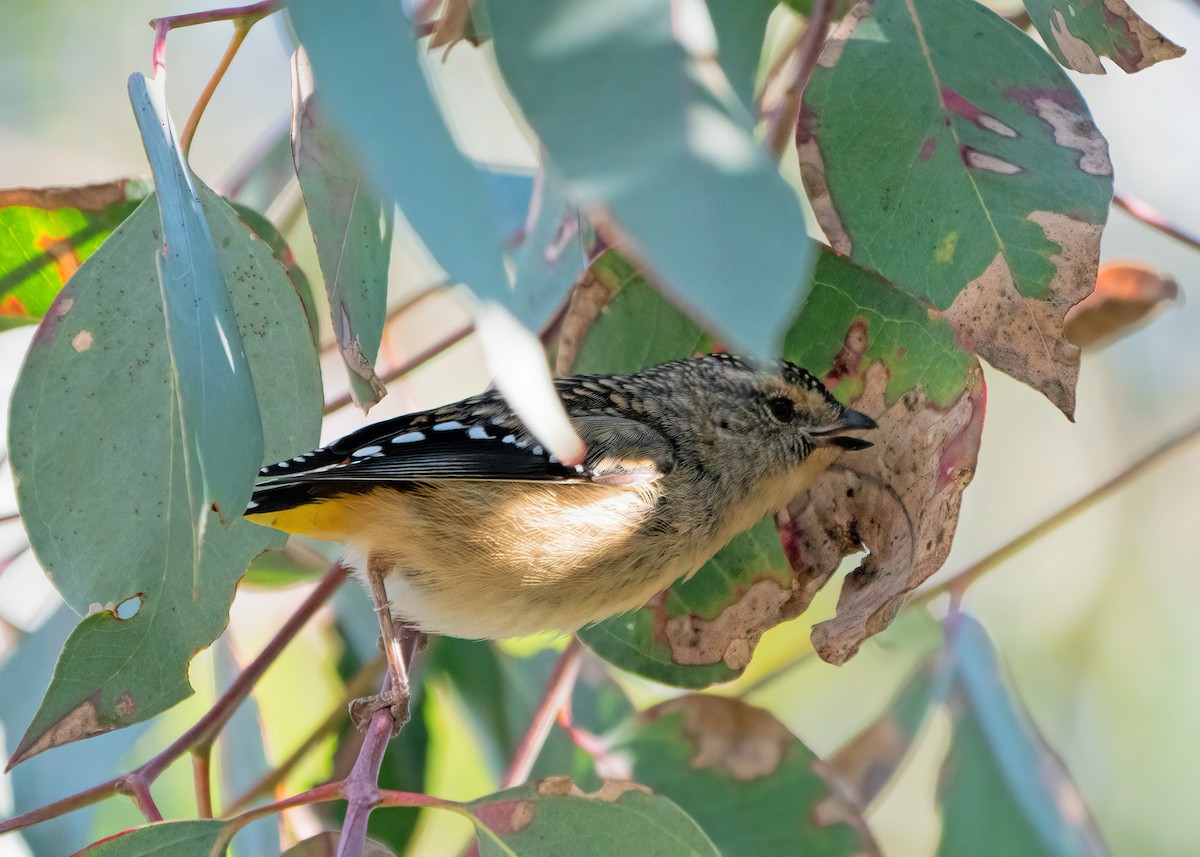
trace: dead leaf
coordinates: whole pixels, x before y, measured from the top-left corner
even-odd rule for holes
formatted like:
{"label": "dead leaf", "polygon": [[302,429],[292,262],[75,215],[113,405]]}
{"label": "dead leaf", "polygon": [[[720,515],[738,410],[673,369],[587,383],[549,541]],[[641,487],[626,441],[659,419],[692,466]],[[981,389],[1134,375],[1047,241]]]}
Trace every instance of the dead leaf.
{"label": "dead leaf", "polygon": [[1143,19],[1123,0],[1104,0],[1100,2],[1087,2],[1083,0],[1058,0],[1037,9],[1030,16],[1049,48],[1062,65],[1080,72],[1095,74],[1105,74],[1099,57],[1107,56],[1127,73],[1137,72],[1158,62],[1183,56],[1185,49],[1174,43]]}
{"label": "dead leaf", "polygon": [[879,426],[872,434],[873,448],[841,457],[816,484],[794,501],[780,517],[780,529],[793,571],[797,612],[805,610],[815,594],[830,579],[845,556],[867,549],[871,552],[843,583],[835,617],[813,627],[812,640],[819,657],[839,665],[855,654],[863,641],[890,625],[907,594],[941,566],[950,549],[963,491],[974,475],[982,428],[985,398],[982,375],[976,365],[962,394],[947,407],[934,406],[918,389],[904,395],[889,407],[884,400],[889,371],[879,362],[866,368],[863,393],[850,404],[874,418]]}
{"label": "dead leaf", "polygon": [[1097,278],[1095,290],[1067,313],[1065,328],[1067,339],[1080,348],[1092,348],[1103,345],[1134,331],[1150,321],[1162,311],[1167,303],[1176,301],[1181,295],[1177,282],[1172,277],[1160,273],[1142,263],[1129,261],[1115,261],[1101,265]]}

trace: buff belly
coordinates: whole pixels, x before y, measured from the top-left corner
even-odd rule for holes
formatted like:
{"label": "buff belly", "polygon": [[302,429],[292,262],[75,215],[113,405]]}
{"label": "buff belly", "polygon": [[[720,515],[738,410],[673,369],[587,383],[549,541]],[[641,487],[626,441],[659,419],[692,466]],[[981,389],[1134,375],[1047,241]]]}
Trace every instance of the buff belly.
{"label": "buff belly", "polygon": [[[583,484],[464,482],[418,485],[401,490],[382,488],[317,504],[309,520],[325,521],[322,536],[348,544],[350,560],[364,572],[367,556],[376,556],[393,566],[385,584],[395,617],[426,632],[468,638],[502,638],[548,631],[571,632],[587,624],[638,607],[671,582],[694,571],[707,557],[681,554],[666,535],[671,527],[654,524],[659,492],[654,484],[626,487]],[[335,509],[320,510],[326,503],[336,503]]]}

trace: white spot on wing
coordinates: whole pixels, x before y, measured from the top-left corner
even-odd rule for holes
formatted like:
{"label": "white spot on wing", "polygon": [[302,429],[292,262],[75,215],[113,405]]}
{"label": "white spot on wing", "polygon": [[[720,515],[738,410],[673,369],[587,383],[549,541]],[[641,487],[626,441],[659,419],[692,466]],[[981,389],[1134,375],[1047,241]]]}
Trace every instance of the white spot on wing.
{"label": "white spot on wing", "polygon": [[467,432],[468,437],[472,439],[488,439],[491,437],[483,426],[476,425],[469,428]]}
{"label": "white spot on wing", "polygon": [[257,508],[259,504],[255,501],[252,500],[247,503],[247,509],[250,510]]}
{"label": "white spot on wing", "polygon": [[424,433],[419,431],[412,431],[392,438],[391,443],[396,444],[409,443],[421,441],[425,439]]}
{"label": "white spot on wing", "polygon": [[433,431],[444,431],[457,430],[465,428],[463,423],[456,421],[446,421],[448,422],[437,423],[431,427]]}
{"label": "white spot on wing", "polygon": [[351,457],[359,458],[371,456],[381,452],[383,448],[379,445],[371,445],[369,446],[363,447],[351,453]]}

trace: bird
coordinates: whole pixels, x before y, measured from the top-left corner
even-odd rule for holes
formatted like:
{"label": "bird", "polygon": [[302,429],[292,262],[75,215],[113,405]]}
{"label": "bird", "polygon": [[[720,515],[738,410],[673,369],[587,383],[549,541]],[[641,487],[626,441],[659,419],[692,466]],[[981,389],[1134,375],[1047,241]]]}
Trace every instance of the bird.
{"label": "bird", "polygon": [[[873,419],[840,403],[816,376],[790,362],[759,363],[723,352],[659,364],[630,374],[580,375],[556,378],[554,384],[570,421],[587,448],[581,464],[564,464],[534,438],[497,390],[488,391],[454,403],[368,425],[324,447],[261,468],[245,518],[289,533],[342,543],[375,598],[385,646],[399,625],[422,633],[476,639],[497,639],[543,632],[568,633],[644,605],[655,593],[692,574],[734,537],[803,492],[842,450],[861,451],[872,444],[852,433],[877,427]],[[407,679],[394,651],[388,657],[394,687]],[[407,698],[373,703],[390,705],[397,720],[406,714]]]}

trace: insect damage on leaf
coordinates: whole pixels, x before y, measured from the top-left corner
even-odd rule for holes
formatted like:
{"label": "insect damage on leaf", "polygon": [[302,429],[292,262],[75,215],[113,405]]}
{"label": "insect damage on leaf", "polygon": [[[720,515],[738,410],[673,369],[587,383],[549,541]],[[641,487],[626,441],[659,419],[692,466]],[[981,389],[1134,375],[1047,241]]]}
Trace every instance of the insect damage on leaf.
{"label": "insect damage on leaf", "polygon": [[1080,72],[1095,74],[1106,73],[1099,57],[1108,56],[1126,73],[1137,72],[1161,61],[1180,57],[1186,52],[1144,20],[1123,0],[1104,0],[1100,2],[1082,2],[1078,0],[1026,0],[1025,5],[1031,20],[1042,36],[1049,50],[1062,65]]}

